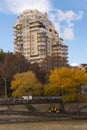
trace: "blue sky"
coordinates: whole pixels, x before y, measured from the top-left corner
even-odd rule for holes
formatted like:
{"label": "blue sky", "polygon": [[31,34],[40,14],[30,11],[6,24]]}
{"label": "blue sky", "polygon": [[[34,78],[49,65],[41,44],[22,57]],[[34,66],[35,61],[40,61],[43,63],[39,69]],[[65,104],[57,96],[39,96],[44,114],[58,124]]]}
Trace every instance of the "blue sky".
{"label": "blue sky", "polygon": [[70,64],[73,65],[78,65],[82,63],[87,63],[87,0],[0,0],[0,49],[3,49],[3,51],[8,52],[8,51],[13,52],[14,52],[14,38],[13,27],[17,18],[17,17],[23,10],[28,9],[37,9],[43,12],[47,12],[49,17],[54,24],[61,38],[62,37],[64,39],[64,43],[67,45],[68,45],[69,58],[68,59]]}

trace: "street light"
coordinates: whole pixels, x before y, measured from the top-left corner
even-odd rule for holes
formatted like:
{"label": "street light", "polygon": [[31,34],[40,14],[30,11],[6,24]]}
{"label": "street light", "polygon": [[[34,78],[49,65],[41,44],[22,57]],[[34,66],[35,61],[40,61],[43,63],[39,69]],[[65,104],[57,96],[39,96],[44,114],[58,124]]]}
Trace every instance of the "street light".
{"label": "street light", "polygon": [[63,102],[64,91],[63,86],[61,86],[61,90],[62,102],[61,101],[62,105],[61,103],[62,107],[62,112],[64,112],[64,100]]}
{"label": "street light", "polygon": [[7,98],[7,82],[5,77],[2,77],[4,81],[5,85],[5,98]]}

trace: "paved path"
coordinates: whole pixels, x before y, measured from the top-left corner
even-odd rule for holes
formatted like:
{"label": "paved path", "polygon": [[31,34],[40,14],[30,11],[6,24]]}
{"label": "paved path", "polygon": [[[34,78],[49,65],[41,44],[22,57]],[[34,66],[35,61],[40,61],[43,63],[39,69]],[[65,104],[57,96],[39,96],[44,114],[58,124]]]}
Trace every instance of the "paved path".
{"label": "paved path", "polygon": [[65,120],[80,119],[87,119],[87,116],[85,115],[77,116],[79,115],[73,115],[59,114],[54,113],[52,114],[53,113],[48,114],[44,113],[40,114],[41,113],[37,113],[35,116],[34,114],[32,115],[33,114],[27,115],[8,115],[10,114],[6,115],[0,115],[0,123],[4,123],[8,122],[12,123],[13,122],[36,122],[40,121],[38,122],[47,121],[52,121]]}

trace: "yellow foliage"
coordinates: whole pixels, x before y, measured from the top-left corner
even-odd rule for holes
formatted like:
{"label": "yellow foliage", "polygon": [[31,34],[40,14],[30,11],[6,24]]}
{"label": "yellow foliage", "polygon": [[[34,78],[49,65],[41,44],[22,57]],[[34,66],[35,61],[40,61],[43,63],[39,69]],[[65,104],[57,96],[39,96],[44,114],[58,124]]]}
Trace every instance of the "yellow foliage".
{"label": "yellow foliage", "polygon": [[49,82],[47,86],[45,88],[45,94],[48,95],[55,95],[55,96],[60,94],[61,96],[63,95],[67,95],[66,97],[66,101],[69,100],[67,101],[71,100],[75,100],[76,98],[75,94],[81,93],[82,89],[82,85],[83,85],[87,84],[87,73],[86,75],[85,71],[79,69],[75,69],[71,68],[72,69],[66,68],[62,68],[60,69],[56,69],[51,71],[51,74],[49,78]]}
{"label": "yellow foliage", "polygon": [[12,95],[16,97],[16,96],[19,97],[23,96],[24,95],[40,95],[42,92],[42,85],[41,84],[37,79],[32,71],[30,71],[23,73],[19,73],[15,75],[14,74],[14,79],[11,83],[11,88],[13,91]]}
{"label": "yellow foliage", "polygon": [[73,93],[72,94],[64,95],[62,98],[63,102],[71,102],[76,101],[77,97],[77,94]]}

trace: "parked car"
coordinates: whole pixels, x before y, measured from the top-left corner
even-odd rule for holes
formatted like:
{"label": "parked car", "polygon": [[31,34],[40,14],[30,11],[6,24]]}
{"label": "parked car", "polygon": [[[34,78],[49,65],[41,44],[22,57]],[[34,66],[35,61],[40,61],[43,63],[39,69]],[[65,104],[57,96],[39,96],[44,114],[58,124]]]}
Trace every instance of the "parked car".
{"label": "parked car", "polygon": [[22,96],[22,99],[25,100],[32,100],[32,96]]}

